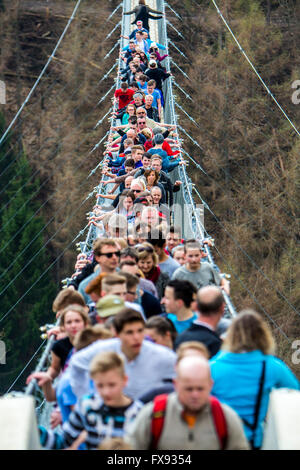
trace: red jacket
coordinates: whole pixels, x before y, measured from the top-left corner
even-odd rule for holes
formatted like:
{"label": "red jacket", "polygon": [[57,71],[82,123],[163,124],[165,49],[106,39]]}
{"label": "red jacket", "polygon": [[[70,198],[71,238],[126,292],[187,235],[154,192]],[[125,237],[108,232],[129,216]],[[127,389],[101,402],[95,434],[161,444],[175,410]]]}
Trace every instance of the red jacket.
{"label": "red jacket", "polygon": [[[164,141],[162,147],[163,150],[167,152],[168,156],[173,156],[178,154],[179,152],[180,154],[179,150],[173,151],[172,150],[168,142]],[[146,151],[150,150],[153,146],[153,141],[146,141],[146,144],[145,142],[144,147]]]}
{"label": "red jacket", "polygon": [[125,93],[124,90],[122,88],[115,90],[115,95],[113,95],[117,98],[119,98],[119,108],[117,109],[121,109],[127,106],[132,100],[132,98],[135,93],[135,91],[129,88],[128,88]]}

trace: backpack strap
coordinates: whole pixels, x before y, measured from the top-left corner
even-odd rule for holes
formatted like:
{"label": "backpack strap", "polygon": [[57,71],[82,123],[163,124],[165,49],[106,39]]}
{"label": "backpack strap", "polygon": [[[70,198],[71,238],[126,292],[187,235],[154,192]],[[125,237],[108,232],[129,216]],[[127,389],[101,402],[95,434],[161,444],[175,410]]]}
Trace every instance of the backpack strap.
{"label": "backpack strap", "polygon": [[254,446],[255,436],[257,428],[259,415],[260,408],[263,391],[265,376],[266,362],[265,359],[262,363],[262,371],[260,377],[258,393],[256,399],[254,415],[254,420],[253,424],[251,424],[246,420],[243,417],[242,421],[253,431],[252,439],[250,441],[252,447]]}
{"label": "backpack strap", "polygon": [[211,410],[215,427],[220,443],[221,449],[224,450],[226,446],[228,434],[227,428],[227,424],[224,412],[220,403],[218,399],[212,396],[210,396],[210,400]]}
{"label": "backpack strap", "polygon": [[153,410],[152,414],[151,431],[152,438],[150,446],[151,450],[157,449],[157,445],[163,430],[165,415],[167,404],[168,394],[163,394],[155,397],[154,400]]}

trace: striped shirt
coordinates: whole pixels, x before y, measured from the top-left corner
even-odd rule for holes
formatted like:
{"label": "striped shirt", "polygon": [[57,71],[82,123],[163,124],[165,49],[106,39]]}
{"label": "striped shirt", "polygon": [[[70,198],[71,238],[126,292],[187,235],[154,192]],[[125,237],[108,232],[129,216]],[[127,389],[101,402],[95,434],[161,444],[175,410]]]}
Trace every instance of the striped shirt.
{"label": "striped shirt", "polygon": [[102,440],[106,438],[119,437],[123,437],[128,430],[129,424],[133,422],[138,412],[144,404],[139,401],[134,401],[130,404],[124,407],[112,407],[106,406],[98,395],[94,394],[90,394],[82,398],[76,405],[68,420],[63,426],[63,439],[66,447],[70,446],[77,438],[84,429],[87,433],[87,437],[85,441],[86,449],[91,450],[96,449]]}

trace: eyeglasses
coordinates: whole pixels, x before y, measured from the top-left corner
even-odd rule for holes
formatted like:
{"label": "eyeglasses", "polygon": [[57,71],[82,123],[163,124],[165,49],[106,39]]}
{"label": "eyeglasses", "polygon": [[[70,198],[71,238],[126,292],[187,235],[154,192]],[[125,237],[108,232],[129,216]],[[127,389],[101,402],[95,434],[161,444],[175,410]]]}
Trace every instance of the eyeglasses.
{"label": "eyeglasses", "polygon": [[101,253],[99,253],[99,256],[106,256],[108,258],[112,258],[113,255],[117,255],[115,256],[120,257],[120,253],[121,255],[120,251],[116,251],[118,252]]}
{"label": "eyeglasses", "polygon": [[131,191],[134,191],[132,192],[141,193],[142,191],[143,190],[138,190],[136,189]]}
{"label": "eyeglasses", "polygon": [[145,112],[137,112],[137,114],[147,115],[146,114]]}
{"label": "eyeglasses", "polygon": [[139,124],[146,124],[146,122],[144,121],[139,121]]}

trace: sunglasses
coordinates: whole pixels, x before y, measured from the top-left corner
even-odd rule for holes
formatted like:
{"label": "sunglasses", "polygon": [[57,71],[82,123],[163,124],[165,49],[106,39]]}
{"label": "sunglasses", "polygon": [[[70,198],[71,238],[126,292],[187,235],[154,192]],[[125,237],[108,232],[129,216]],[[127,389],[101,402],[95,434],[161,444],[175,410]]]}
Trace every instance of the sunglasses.
{"label": "sunglasses", "polygon": [[143,191],[141,190],[132,190],[133,192],[140,193]]}
{"label": "sunglasses", "polygon": [[99,256],[106,256],[108,258],[112,258],[113,255],[117,255],[115,256],[120,257],[120,253],[121,255],[120,251],[116,251],[118,252],[101,253],[99,253]]}
{"label": "sunglasses", "polygon": [[155,252],[154,251],[154,249],[150,247],[146,246],[139,246],[141,247],[136,247],[136,248],[139,253],[145,251],[151,253]]}

